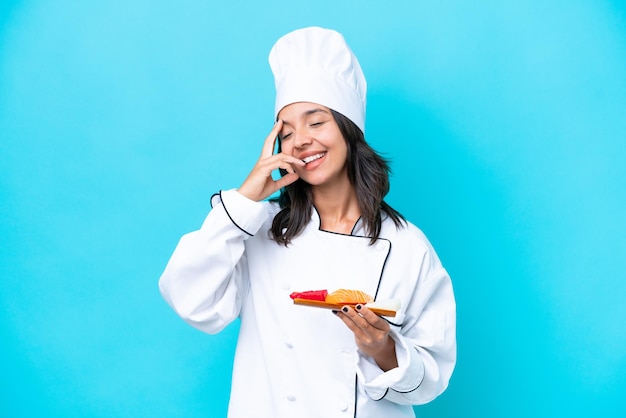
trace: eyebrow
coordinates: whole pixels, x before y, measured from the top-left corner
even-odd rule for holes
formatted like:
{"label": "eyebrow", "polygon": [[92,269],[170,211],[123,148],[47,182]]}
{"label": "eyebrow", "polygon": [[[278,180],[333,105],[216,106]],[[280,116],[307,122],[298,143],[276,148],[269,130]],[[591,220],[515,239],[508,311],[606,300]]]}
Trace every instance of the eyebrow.
{"label": "eyebrow", "polygon": [[320,108],[316,108],[304,112],[303,115],[304,116],[308,116],[312,114],[320,112],[329,114],[329,112],[324,109]]}
{"label": "eyebrow", "polygon": [[[330,115],[330,112],[322,108],[315,108],[306,111],[301,114],[302,117],[307,117],[313,114],[321,112]],[[283,124],[286,125],[292,126],[290,122],[283,119]]]}

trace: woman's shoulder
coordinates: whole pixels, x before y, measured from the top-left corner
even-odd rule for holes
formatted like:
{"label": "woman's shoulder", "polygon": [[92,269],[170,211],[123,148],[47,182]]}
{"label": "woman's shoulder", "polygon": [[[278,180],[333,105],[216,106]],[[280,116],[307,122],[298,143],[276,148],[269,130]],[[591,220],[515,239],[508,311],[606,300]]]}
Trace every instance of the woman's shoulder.
{"label": "woman's shoulder", "polygon": [[418,227],[409,221],[404,221],[402,226],[398,227],[390,220],[384,223],[383,233],[380,238],[388,239],[391,245],[392,252],[402,259],[407,258],[417,260],[428,260],[429,265],[434,266],[442,266],[438,255],[431,242],[421,228]]}
{"label": "woman's shoulder", "polygon": [[422,245],[428,248],[432,248],[430,242],[425,233],[417,226],[409,220],[403,219],[398,226],[391,218],[387,216],[383,221],[383,227],[381,235],[381,238],[385,238],[391,241],[398,240],[412,243]]}

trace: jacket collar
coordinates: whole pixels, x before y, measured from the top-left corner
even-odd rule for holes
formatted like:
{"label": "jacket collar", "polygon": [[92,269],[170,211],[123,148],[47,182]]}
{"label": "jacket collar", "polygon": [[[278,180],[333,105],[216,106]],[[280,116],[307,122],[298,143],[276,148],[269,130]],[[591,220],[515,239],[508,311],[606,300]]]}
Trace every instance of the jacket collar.
{"label": "jacket collar", "polygon": [[[320,231],[325,232],[334,233],[330,231],[326,231],[321,229],[321,219],[316,207],[312,204],[310,227]],[[346,235],[358,237],[365,237],[365,231],[361,217],[359,217],[352,229],[351,234],[339,234],[342,235]]]}

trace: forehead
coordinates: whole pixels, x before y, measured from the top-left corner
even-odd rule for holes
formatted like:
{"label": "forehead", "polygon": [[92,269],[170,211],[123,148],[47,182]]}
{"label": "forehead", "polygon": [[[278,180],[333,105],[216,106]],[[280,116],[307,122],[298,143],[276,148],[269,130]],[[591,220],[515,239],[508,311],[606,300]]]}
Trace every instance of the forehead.
{"label": "forehead", "polygon": [[314,103],[308,102],[298,102],[287,105],[278,113],[278,118],[283,120],[283,122],[287,123],[301,118],[305,118],[313,114],[322,113],[331,114],[330,109],[322,105]]}

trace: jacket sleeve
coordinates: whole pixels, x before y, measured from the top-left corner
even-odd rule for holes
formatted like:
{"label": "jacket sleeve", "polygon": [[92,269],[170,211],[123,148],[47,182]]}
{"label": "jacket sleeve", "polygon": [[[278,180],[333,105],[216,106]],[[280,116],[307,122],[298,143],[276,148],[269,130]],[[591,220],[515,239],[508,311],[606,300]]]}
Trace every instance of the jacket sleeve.
{"label": "jacket sleeve", "polygon": [[256,233],[268,216],[268,210],[264,204],[247,199],[235,190],[230,190],[214,195],[211,202],[213,207],[199,230],[184,235],[176,247],[159,281],[159,288],[162,296],[178,315],[194,327],[208,333],[218,333],[238,316],[248,289],[248,273],[244,241]]}
{"label": "jacket sleeve", "polygon": [[417,405],[429,402],[441,394],[447,387],[456,363],[456,306],[450,277],[433,252],[424,261],[417,284],[408,306],[401,326],[391,326],[390,334],[395,343],[398,367],[383,373],[372,358],[361,354],[358,361],[357,372],[360,380],[369,396],[376,400],[384,399],[401,404]]}

